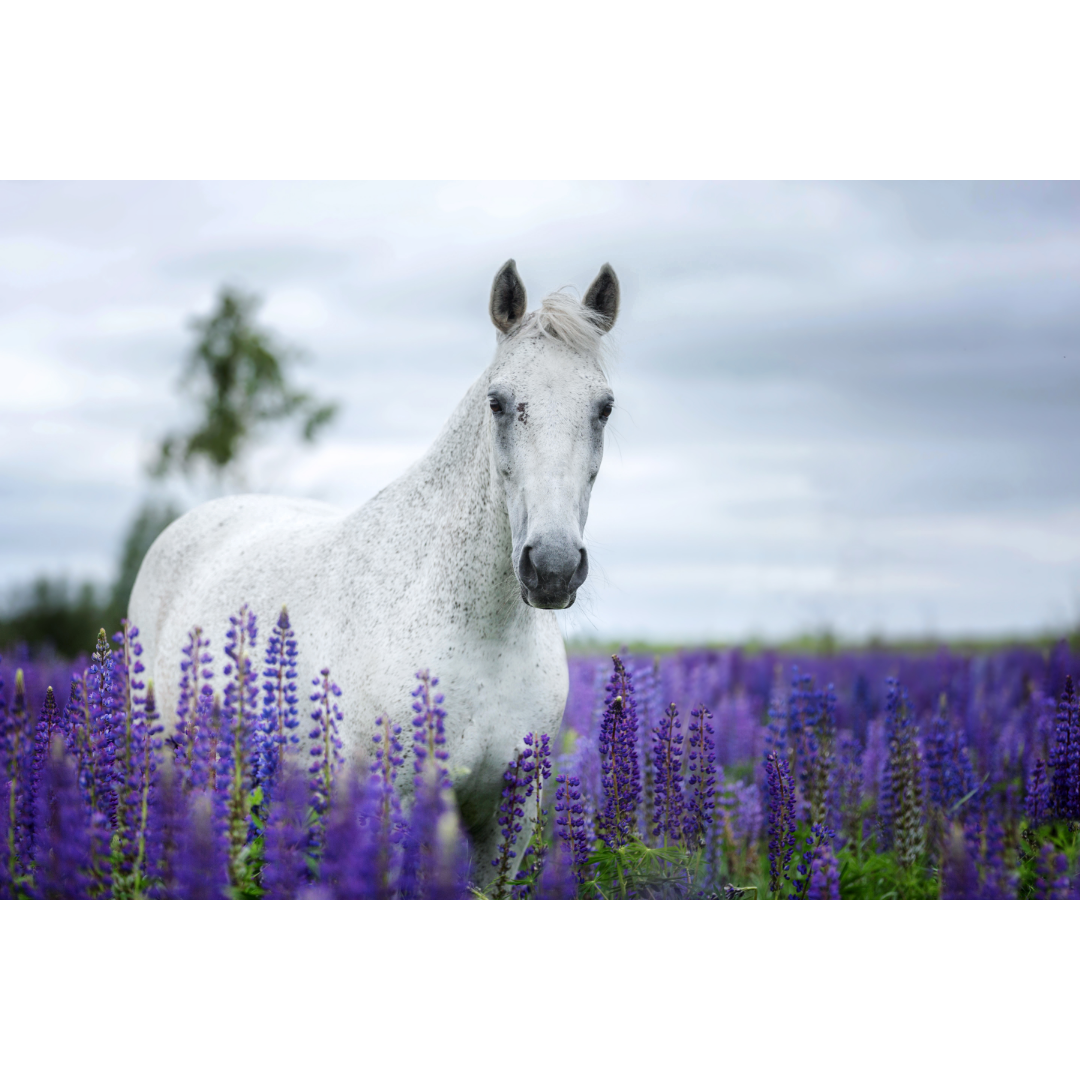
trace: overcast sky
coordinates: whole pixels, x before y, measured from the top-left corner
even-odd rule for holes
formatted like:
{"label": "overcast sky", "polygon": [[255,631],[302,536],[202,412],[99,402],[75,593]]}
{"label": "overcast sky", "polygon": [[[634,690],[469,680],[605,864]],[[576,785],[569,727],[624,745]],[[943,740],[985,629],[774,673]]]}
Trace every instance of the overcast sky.
{"label": "overcast sky", "polygon": [[142,469],[156,438],[185,419],[176,383],[191,336],[186,320],[209,309],[223,281],[245,286],[266,298],[260,320],[311,357],[297,380],[342,404],[340,419],[313,450],[279,442],[260,451],[250,473],[256,487],[359,505],[419,456],[492,354],[495,334],[486,314],[491,277],[505,258],[516,257],[533,305],[560,285],[584,289],[603,262],[611,261],[624,287],[612,383],[618,400],[588,525],[591,577],[564,625],[576,635],[687,641],[785,635],[829,627],[845,636],[1021,632],[1066,626],[1080,611],[1080,185],[532,184],[0,184],[0,589],[42,572],[107,580],[131,514],[151,489]]}

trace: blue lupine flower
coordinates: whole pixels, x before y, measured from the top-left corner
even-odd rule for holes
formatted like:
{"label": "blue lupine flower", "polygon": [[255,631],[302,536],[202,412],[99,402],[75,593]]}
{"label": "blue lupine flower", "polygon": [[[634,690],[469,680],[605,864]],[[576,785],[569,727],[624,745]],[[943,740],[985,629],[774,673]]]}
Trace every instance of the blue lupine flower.
{"label": "blue lupine flower", "polygon": [[888,679],[887,684],[885,727],[888,750],[879,799],[880,840],[883,850],[895,849],[898,861],[903,866],[912,866],[921,854],[924,842],[922,807],[922,775],[914,711],[906,693],[895,679]]}
{"label": "blue lupine flower", "polygon": [[413,746],[415,782],[419,784],[426,769],[432,767],[440,785],[447,788],[450,784],[447,766],[448,753],[445,747],[445,712],[441,707],[445,697],[440,693],[432,693],[439,682],[427,669],[415,673],[419,683],[413,693]]}
{"label": "blue lupine flower", "polygon": [[654,798],[653,835],[659,838],[663,847],[681,840],[684,803],[682,787],[682,776],[683,736],[681,732],[681,721],[675,703],[671,703],[655,728],[652,752],[654,780]]}
{"label": "blue lupine flower", "polygon": [[517,754],[504,773],[501,797],[496,817],[496,821],[501,839],[496,858],[491,861],[496,870],[493,892],[494,899],[505,899],[509,894],[511,870],[516,859],[516,849],[525,821],[524,807],[531,790],[528,784],[524,767],[526,750]]}
{"label": "blue lupine flower", "polygon": [[44,899],[84,899],[88,897],[91,883],[92,840],[74,761],[65,753],[61,737],[54,736],[43,761],[39,779],[36,828],[37,842],[35,876],[36,894]]}
{"label": "blue lupine flower", "polygon": [[636,703],[632,679],[621,658],[613,655],[613,675],[607,686],[605,709],[601,722],[598,745],[601,765],[604,800],[598,816],[598,836],[608,847],[617,848],[628,842],[633,837],[641,795],[640,765],[637,750],[637,726]]}
{"label": "blue lupine flower", "polygon": [[1029,828],[1036,828],[1050,818],[1051,802],[1051,792],[1048,778],[1046,762],[1041,758],[1037,758],[1028,779],[1025,806]]}
{"label": "blue lupine flower", "polygon": [[552,772],[550,737],[546,734],[527,733],[524,737],[523,767],[526,783],[526,797],[531,806],[531,818],[532,830],[522,857],[520,868],[516,874],[512,894],[513,899],[524,899],[531,893],[531,886],[525,879],[537,880],[543,869],[547,850],[544,838],[544,825],[548,810],[542,806],[544,790]]}
{"label": "blue lupine flower", "polygon": [[712,827],[715,808],[716,758],[715,749],[715,733],[711,723],[712,715],[702,703],[691,712],[691,721],[688,728],[687,769],[687,785],[683,823],[683,832],[689,848],[704,848],[712,834]]}
{"label": "blue lupine flower", "polygon": [[265,656],[262,688],[264,693],[260,745],[261,753],[259,767],[254,778],[255,785],[263,789],[264,799],[268,802],[272,794],[274,782],[286,751],[299,747],[300,740],[295,730],[299,727],[297,680],[298,650],[294,632],[290,624],[287,612],[283,606],[276,624],[269,637]]}
{"label": "blue lupine flower", "polygon": [[770,869],[770,890],[774,895],[779,891],[781,880],[788,878],[791,861],[795,850],[795,791],[787,758],[771,751],[766,757],[765,766],[768,795],[768,816],[767,820],[768,854]]}
{"label": "blue lupine flower", "polygon": [[201,628],[195,627],[188,633],[188,641],[182,650],[180,690],[176,711],[177,721],[169,740],[179,772],[181,785],[185,792],[190,791],[193,786],[200,787],[202,783],[192,777],[193,757],[198,739],[198,717],[205,693],[211,693],[209,684],[213,677],[213,657],[209,650],[210,640],[204,637]]}
{"label": "blue lupine flower", "polygon": [[1071,676],[1067,676],[1057,709],[1054,747],[1050,763],[1053,770],[1051,793],[1052,811],[1054,817],[1065,820],[1080,820],[1080,712]]}
{"label": "blue lupine flower", "polygon": [[311,680],[317,691],[309,699],[317,704],[310,715],[315,724],[308,734],[310,739],[308,772],[311,777],[311,805],[315,815],[315,823],[312,830],[311,843],[313,854],[321,848],[336,773],[342,764],[342,741],[338,733],[343,717],[335,699],[341,696],[341,690],[330,678],[329,668],[322,668],[319,678]]}
{"label": "blue lupine flower", "polygon": [[275,788],[275,797],[270,806],[264,829],[263,865],[260,879],[267,899],[294,899],[300,890],[309,882],[308,859],[311,826],[310,789],[307,775],[297,767],[287,765],[278,776]]}
{"label": "blue lupine flower", "polygon": [[568,865],[577,883],[584,883],[586,863],[591,851],[591,845],[587,830],[585,801],[579,777],[563,773],[556,777],[555,814],[554,822],[556,834],[561,842],[558,846],[561,860]]}
{"label": "blue lupine flower", "polygon": [[226,837],[231,884],[237,885],[242,875],[243,850],[254,836],[254,823],[248,814],[249,797],[254,790],[254,778],[259,762],[260,751],[258,736],[261,715],[258,703],[258,675],[256,664],[257,625],[255,615],[244,604],[237,615],[230,616],[230,628],[226,635],[225,653],[228,660],[222,670],[226,680],[220,714],[220,739],[217,750],[214,802],[218,825]]}

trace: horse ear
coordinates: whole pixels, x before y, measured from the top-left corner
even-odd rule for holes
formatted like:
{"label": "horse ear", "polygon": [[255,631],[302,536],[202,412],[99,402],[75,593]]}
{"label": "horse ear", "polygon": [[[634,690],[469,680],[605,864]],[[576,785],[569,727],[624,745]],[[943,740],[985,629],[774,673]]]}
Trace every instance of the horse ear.
{"label": "horse ear", "polygon": [[596,278],[590,286],[584,298],[583,305],[596,313],[598,327],[602,333],[607,333],[614,324],[618,313],[620,296],[618,279],[610,264],[605,263]]}
{"label": "horse ear", "polygon": [[515,260],[510,259],[498,271],[493,282],[490,301],[490,313],[493,324],[503,333],[507,333],[521,321],[526,309],[526,290],[516,268]]}

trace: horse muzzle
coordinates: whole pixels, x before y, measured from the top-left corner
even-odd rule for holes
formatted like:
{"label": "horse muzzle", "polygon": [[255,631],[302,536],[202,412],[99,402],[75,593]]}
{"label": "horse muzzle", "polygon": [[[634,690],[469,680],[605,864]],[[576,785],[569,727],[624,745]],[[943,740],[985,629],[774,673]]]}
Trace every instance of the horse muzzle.
{"label": "horse muzzle", "polygon": [[575,602],[577,590],[586,579],[588,572],[587,549],[571,545],[539,542],[525,545],[522,549],[515,568],[523,601],[533,607],[543,609],[566,609]]}

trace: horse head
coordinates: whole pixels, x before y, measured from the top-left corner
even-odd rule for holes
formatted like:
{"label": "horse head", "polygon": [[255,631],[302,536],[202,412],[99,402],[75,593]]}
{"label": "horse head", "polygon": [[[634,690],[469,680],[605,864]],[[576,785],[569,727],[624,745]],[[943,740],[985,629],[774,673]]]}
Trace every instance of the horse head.
{"label": "horse head", "polygon": [[581,302],[562,292],[548,296],[537,311],[526,315],[526,291],[512,259],[497,272],[491,292],[490,313],[499,334],[498,350],[491,368],[487,399],[490,411],[491,465],[496,485],[504,493],[512,537],[512,561],[523,601],[536,608],[561,609],[571,606],[588,572],[588,559],[583,537],[592,488],[602,460],[604,429],[615,402],[602,363],[602,339],[615,322],[619,304],[619,283],[613,270],[605,263]]}

